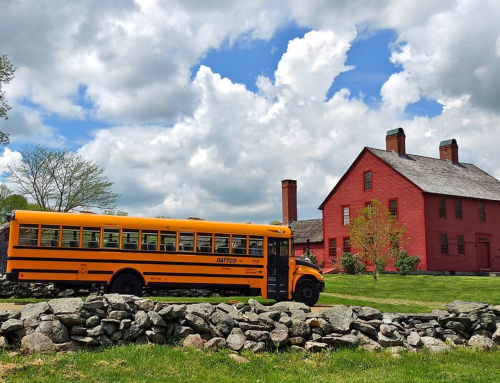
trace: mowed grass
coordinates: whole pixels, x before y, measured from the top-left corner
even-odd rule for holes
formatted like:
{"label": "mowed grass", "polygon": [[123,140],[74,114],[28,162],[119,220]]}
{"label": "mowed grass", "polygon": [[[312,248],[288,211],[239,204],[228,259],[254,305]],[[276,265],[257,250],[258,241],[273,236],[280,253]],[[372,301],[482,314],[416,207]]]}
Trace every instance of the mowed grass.
{"label": "mowed grass", "polygon": [[326,292],[354,296],[361,296],[369,298],[386,298],[417,301],[434,302],[443,302],[447,303],[456,300],[482,302],[495,305],[500,303],[500,277],[435,276],[423,275],[411,275],[404,277],[392,274],[380,274],[376,283],[371,275],[364,274],[355,276],[338,274],[325,276],[326,284]]}
{"label": "mowed grass", "polygon": [[82,352],[74,354],[20,356],[10,357],[4,352],[0,354],[0,379],[7,382],[157,382],[281,382],[398,382],[494,382],[499,380],[498,370],[500,357],[500,351],[482,352],[467,350],[457,350],[447,353],[431,355],[426,352],[415,354],[403,353],[401,358],[397,359],[386,353],[374,354],[359,350],[343,350],[335,353],[307,354],[284,352],[275,352],[256,355],[242,354],[251,362],[244,364],[238,363],[229,358],[227,350],[217,353],[205,351],[184,350],[178,347],[166,346],[131,346],[110,348],[99,352]]}

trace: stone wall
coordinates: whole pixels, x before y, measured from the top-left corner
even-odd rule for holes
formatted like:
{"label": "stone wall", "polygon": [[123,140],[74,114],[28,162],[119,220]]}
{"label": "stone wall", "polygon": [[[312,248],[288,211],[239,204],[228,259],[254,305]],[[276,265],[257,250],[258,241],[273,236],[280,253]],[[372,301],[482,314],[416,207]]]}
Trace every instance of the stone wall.
{"label": "stone wall", "polygon": [[182,342],[187,347],[215,349],[227,348],[234,351],[248,350],[254,352],[288,348],[313,352],[344,347],[359,347],[374,351],[389,348],[393,353],[405,350],[416,352],[425,347],[432,352],[446,351],[457,345],[490,349],[500,344],[500,306],[490,306],[486,304],[456,301],[447,305],[447,311],[436,310],[429,314],[401,314],[383,313],[373,308],[354,306],[336,306],[314,313],[304,304],[292,302],[283,302],[267,307],[250,298],[248,304],[169,304],[125,295],[107,294],[103,296],[90,296],[84,301],[78,298],[63,298],[27,305],[18,311],[0,311],[0,348],[21,348],[29,352],[40,351],[65,351],[129,343],[142,344],[155,343],[160,344]]}

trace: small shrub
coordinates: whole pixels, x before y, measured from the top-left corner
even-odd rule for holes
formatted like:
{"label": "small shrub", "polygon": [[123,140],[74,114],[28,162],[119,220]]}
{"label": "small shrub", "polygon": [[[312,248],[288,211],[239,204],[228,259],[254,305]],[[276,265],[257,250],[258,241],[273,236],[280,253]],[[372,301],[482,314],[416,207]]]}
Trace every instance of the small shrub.
{"label": "small shrub", "polygon": [[419,255],[410,256],[406,250],[401,250],[397,259],[394,265],[398,270],[398,272],[401,276],[405,276],[412,272],[416,271],[418,266],[420,262],[420,258]]}
{"label": "small shrub", "polygon": [[311,251],[307,251],[309,252],[305,252],[301,257],[300,255],[300,259],[314,264],[317,265],[317,260],[316,255]]}
{"label": "small shrub", "polygon": [[345,252],[340,255],[338,262],[343,273],[353,275],[359,274],[367,269],[361,258],[358,254],[353,255],[347,252]]}

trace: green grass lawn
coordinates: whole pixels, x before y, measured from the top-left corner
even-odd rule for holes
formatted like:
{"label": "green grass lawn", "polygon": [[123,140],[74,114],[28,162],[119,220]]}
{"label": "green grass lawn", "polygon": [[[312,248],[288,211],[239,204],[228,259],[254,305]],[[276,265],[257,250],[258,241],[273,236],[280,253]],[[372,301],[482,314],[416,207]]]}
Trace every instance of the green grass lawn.
{"label": "green grass lawn", "polygon": [[185,350],[170,346],[124,346],[104,350],[100,352],[84,352],[73,354],[20,356],[10,357],[4,352],[0,354],[0,380],[8,382],[149,382],[263,382],[374,382],[490,382],[499,381],[499,369],[500,351],[482,352],[459,350],[437,355],[431,355],[425,352],[418,354],[402,354],[402,358],[396,360],[387,353],[373,354],[358,350],[344,350],[329,354],[299,354],[287,352],[255,355],[243,354],[251,363],[241,364],[230,359],[226,351],[215,353],[204,351]]}
{"label": "green grass lawn", "polygon": [[325,275],[327,292],[355,296],[360,296],[374,298],[385,298],[432,302],[443,302],[447,303],[456,300],[474,301],[492,304],[500,304],[500,278],[496,277],[437,276],[421,275],[412,275],[404,277],[392,274],[380,274],[376,283],[371,275],[357,275],[357,276],[337,274],[336,275]]}

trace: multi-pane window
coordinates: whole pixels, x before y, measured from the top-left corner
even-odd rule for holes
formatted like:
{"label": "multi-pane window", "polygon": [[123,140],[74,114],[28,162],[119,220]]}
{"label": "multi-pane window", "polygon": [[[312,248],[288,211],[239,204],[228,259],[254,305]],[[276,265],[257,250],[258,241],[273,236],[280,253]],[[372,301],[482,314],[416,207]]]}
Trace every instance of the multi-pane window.
{"label": "multi-pane window", "polygon": [[280,256],[288,256],[289,254],[289,240],[287,239],[281,239],[280,242]]}
{"label": "multi-pane window", "polygon": [[464,236],[462,235],[458,235],[457,239],[458,247],[458,254],[465,254]]}
{"label": "multi-pane window", "polygon": [[212,252],[212,234],[206,234],[201,233],[197,234],[197,251],[200,252],[208,253]]}
{"label": "multi-pane window", "polygon": [[263,253],[263,237],[250,236],[249,241],[249,254],[260,255],[264,254]]}
{"label": "multi-pane window", "polygon": [[119,248],[119,239],[120,231],[119,229],[109,228],[104,228],[103,231],[103,248]]}
{"label": "multi-pane window", "polygon": [[350,224],[350,210],[349,206],[345,206],[344,208],[343,206],[343,225],[346,226]]}
{"label": "multi-pane window", "polygon": [[480,203],[478,204],[479,210],[479,220],[482,221],[486,221],[486,216],[485,207],[484,203]]}
{"label": "multi-pane window", "polygon": [[154,230],[142,230],[141,247],[142,250],[156,251],[158,248],[158,232]]}
{"label": "multi-pane window", "polygon": [[83,227],[82,247],[87,248],[99,248],[100,238],[100,228]]}
{"label": "multi-pane window", "polygon": [[441,234],[440,238],[441,252],[443,254],[448,254],[448,238],[447,234]]}
{"label": "multi-pane window", "polygon": [[216,234],[214,239],[215,251],[217,253],[229,253],[229,235],[221,234]]}
{"label": "multi-pane window", "polygon": [[456,215],[455,213],[457,219],[463,219],[462,202],[461,200],[457,200],[456,203],[455,207],[456,207],[455,211]]}
{"label": "multi-pane window", "polygon": [[177,233],[175,232],[161,232],[160,237],[160,251],[176,251],[176,245]]}
{"label": "multi-pane window", "polygon": [[41,246],[47,246],[58,247],[59,245],[59,226],[42,226],[41,229]]}
{"label": "multi-pane window", "polygon": [[446,203],[445,199],[440,199],[439,202],[439,217],[446,218]]}
{"label": "multi-pane window", "polygon": [[236,254],[245,254],[247,253],[246,248],[247,250],[247,241],[246,236],[243,236],[233,235],[232,238],[233,253]]}
{"label": "multi-pane window", "polygon": [[364,190],[367,191],[371,191],[372,189],[372,175],[371,171],[366,171],[368,172],[364,172]]}
{"label": "multi-pane window", "polygon": [[350,238],[348,237],[343,239],[343,249],[344,253],[350,253],[351,251],[351,245]]}
{"label": "multi-pane window", "polygon": [[135,229],[123,229],[122,234],[122,249],[132,250],[136,250],[138,249],[139,237],[139,230]]}
{"label": "multi-pane window", "polygon": [[330,239],[329,242],[329,257],[332,258],[336,257],[336,239]]}
{"label": "multi-pane window", "polygon": [[38,244],[38,225],[22,225],[19,230],[19,243],[18,241],[19,246],[37,246]]}
{"label": "multi-pane window", "polygon": [[76,227],[64,226],[62,229],[62,247],[67,247],[78,248],[80,245],[80,227]]}
{"label": "multi-pane window", "polygon": [[391,215],[392,216],[396,218],[397,218],[398,214],[398,209],[397,200],[395,199],[393,199],[389,201],[389,211]]}
{"label": "multi-pane window", "polygon": [[190,252],[194,251],[194,234],[192,233],[179,233],[179,251],[190,251]]}

